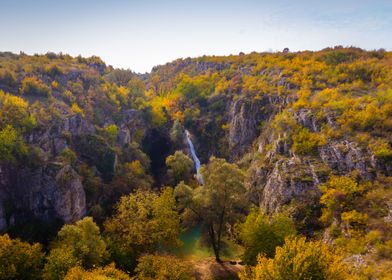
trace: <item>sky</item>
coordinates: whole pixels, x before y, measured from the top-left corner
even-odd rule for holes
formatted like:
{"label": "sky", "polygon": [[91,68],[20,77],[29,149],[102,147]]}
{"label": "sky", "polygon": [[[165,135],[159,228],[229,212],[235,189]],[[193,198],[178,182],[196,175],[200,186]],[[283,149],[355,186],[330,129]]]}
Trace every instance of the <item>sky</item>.
{"label": "sky", "polygon": [[86,56],[96,55],[101,57],[106,63],[115,67],[129,69],[140,73],[149,72],[153,66],[166,63],[178,58],[193,57],[205,55],[224,55],[253,52],[280,51],[287,46],[291,51],[308,50],[317,50],[337,45],[360,47],[366,49],[380,49],[392,50],[392,0],[236,0],[101,0],[0,0],[0,51],[24,52],[30,54],[52,52]]}

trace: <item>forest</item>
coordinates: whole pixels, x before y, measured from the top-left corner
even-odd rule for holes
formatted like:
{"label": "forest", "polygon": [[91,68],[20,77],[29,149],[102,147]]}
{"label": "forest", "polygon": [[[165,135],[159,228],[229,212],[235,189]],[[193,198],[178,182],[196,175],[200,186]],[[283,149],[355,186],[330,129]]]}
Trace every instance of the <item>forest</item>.
{"label": "forest", "polygon": [[212,279],[271,280],[344,279],[367,280],[392,278],[392,52],[381,49],[371,51],[353,47],[336,46],[318,51],[243,53],[227,56],[207,56],[179,59],[153,68],[150,73],[141,74],[108,65],[98,57],[75,57],[60,53],[35,54],[0,52],[0,279],[37,279],[50,280],[105,279],[166,280]]}

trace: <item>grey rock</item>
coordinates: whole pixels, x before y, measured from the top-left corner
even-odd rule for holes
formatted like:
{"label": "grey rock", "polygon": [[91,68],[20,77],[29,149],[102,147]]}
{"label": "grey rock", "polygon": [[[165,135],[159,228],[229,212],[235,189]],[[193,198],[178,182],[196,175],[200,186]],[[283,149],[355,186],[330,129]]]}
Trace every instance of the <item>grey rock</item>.
{"label": "grey rock", "polygon": [[141,112],[133,109],[122,112],[122,119],[119,124],[119,128],[118,139],[117,139],[120,145],[125,146],[133,141],[138,142],[136,141],[141,140],[137,138],[143,138],[146,132],[149,128],[149,126],[143,118]]}
{"label": "grey rock", "polygon": [[85,194],[81,180],[78,174],[73,170],[71,166],[67,165],[60,170],[55,177],[56,183],[58,187],[54,190],[53,195],[53,203],[54,209],[58,217],[62,219],[64,222],[69,223],[74,222],[80,219],[85,215],[86,211],[86,199]]}
{"label": "grey rock", "polygon": [[[84,190],[79,175],[68,165],[63,167],[53,164],[51,165],[44,165],[38,168],[34,169],[25,168],[20,170],[11,168],[4,170],[1,175],[5,180],[1,180],[0,189],[0,221],[1,229],[3,230],[9,225],[27,223],[32,218],[50,222],[59,219],[66,223],[77,221],[85,215],[86,211],[86,199]],[[7,221],[4,209],[5,201],[8,205],[12,205],[13,211],[9,215],[9,221]]]}
{"label": "grey rock", "polygon": [[250,146],[260,133],[260,126],[262,121],[265,120],[273,115],[274,111],[273,107],[268,98],[265,98],[256,102],[246,98],[234,100],[231,106],[229,114],[230,125],[229,134],[229,146],[233,159],[237,158],[249,149]]}
{"label": "grey rock", "polygon": [[340,174],[345,174],[351,172],[355,170],[359,171],[359,175],[364,179],[370,179],[374,178],[374,174],[371,162],[371,155],[367,151],[360,148],[356,143],[345,140],[340,141],[332,141],[325,146],[320,148],[320,156],[321,160],[325,163],[332,169],[336,171]]}

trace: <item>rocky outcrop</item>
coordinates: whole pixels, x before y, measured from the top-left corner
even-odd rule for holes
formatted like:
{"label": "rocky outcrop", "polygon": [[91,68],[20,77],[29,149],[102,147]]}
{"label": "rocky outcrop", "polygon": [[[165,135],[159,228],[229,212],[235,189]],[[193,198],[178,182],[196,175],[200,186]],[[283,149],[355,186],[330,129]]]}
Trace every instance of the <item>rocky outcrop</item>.
{"label": "rocky outcrop", "polygon": [[53,156],[57,155],[68,145],[69,137],[95,133],[95,129],[93,125],[81,116],[77,115],[73,115],[65,118],[59,123],[55,123],[50,127],[32,132],[26,136],[26,142],[29,144],[33,144],[38,146],[45,152]]}
{"label": "rocky outcrop", "polygon": [[[390,168],[382,159],[377,159],[366,147],[346,138],[338,139],[328,139],[327,143],[319,147],[316,154],[308,155],[296,155],[291,148],[292,143],[289,131],[275,133],[268,124],[258,139],[257,151],[251,164],[249,186],[253,200],[268,213],[272,213],[284,206],[299,201],[300,207],[307,205],[315,211],[320,211],[317,207],[321,193],[318,186],[327,180],[329,174],[347,175],[354,172],[363,180],[372,180],[379,174],[390,176]],[[328,123],[332,127],[336,126],[333,115],[326,116],[321,119],[317,119],[310,109],[303,109],[289,110],[297,123],[313,132],[320,132],[324,123]]]}
{"label": "rocky outcrop", "polygon": [[256,102],[246,98],[243,98],[234,100],[231,106],[229,114],[229,132],[228,139],[232,158],[236,159],[249,149],[250,146],[259,134],[260,132],[260,126],[262,121],[270,118],[273,113],[273,106],[270,104],[268,99],[264,99]]}
{"label": "rocky outcrop", "polygon": [[281,157],[268,164],[259,166],[256,164],[250,169],[250,189],[254,201],[259,204],[262,209],[268,213],[272,213],[279,209],[284,205],[288,204],[294,200],[302,201],[307,200],[317,204],[320,194],[317,185],[323,178],[319,171],[313,164],[296,157]]}
{"label": "rocky outcrop", "polygon": [[34,169],[26,169],[17,170],[12,168],[8,169],[2,169],[1,175],[0,196],[0,230],[5,230],[7,227],[28,222],[32,218],[48,222],[58,219],[66,223],[70,223],[78,220],[84,216],[86,212],[86,204],[85,193],[79,175],[68,165],[63,167],[52,164]]}
{"label": "rocky outcrop", "polygon": [[121,146],[125,146],[133,142],[139,142],[144,136],[149,127],[149,125],[144,119],[140,111],[132,109],[122,112],[122,119],[119,124],[118,142]]}
{"label": "rocky outcrop", "polygon": [[86,212],[86,201],[85,194],[81,180],[78,174],[73,170],[71,166],[67,165],[60,170],[56,175],[55,180],[57,187],[53,193],[53,203],[54,209],[58,217],[62,220],[67,223],[73,222],[78,220],[84,216]]}
{"label": "rocky outcrop", "polygon": [[360,176],[364,179],[370,180],[370,179],[374,178],[374,170],[371,165],[371,155],[367,151],[360,148],[356,143],[346,140],[340,141],[331,141],[326,145],[320,148],[320,157],[322,161],[335,171],[340,174],[346,174],[351,172],[355,170],[358,171]]}

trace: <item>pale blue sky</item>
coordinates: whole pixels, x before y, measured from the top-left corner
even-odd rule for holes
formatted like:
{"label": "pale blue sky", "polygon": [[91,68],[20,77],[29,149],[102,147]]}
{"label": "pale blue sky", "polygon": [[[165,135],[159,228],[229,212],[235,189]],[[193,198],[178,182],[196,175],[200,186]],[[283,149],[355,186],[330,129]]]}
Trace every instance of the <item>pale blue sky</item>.
{"label": "pale blue sky", "polygon": [[347,46],[352,45],[367,49],[392,49],[392,0],[275,0],[271,1],[261,0],[208,0],[185,0],[181,1],[171,0],[166,1],[162,0],[94,0],[0,0],[0,51],[24,52],[31,54],[52,51],[86,56],[98,55],[106,62],[116,67],[127,68],[140,72],[149,71],[155,65],[162,64],[181,57],[192,57],[204,55],[224,55],[255,51],[282,50],[285,46],[293,50],[317,50],[328,46],[341,45]]}

